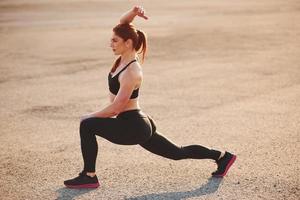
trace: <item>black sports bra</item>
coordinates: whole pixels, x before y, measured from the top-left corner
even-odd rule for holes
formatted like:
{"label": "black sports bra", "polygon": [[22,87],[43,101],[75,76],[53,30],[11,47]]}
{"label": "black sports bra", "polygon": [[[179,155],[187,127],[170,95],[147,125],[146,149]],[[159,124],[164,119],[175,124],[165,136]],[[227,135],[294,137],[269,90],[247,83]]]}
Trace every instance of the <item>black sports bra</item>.
{"label": "black sports bra", "polygon": [[[114,93],[112,94],[117,95],[118,91],[119,91],[120,85],[118,78],[121,72],[122,72],[132,63],[138,60],[133,60],[127,64],[124,68],[113,77],[111,73],[109,73],[108,78],[109,89],[111,93]],[[133,91],[131,96],[130,99],[134,99],[134,98],[138,97],[139,92],[139,88],[138,88]]]}

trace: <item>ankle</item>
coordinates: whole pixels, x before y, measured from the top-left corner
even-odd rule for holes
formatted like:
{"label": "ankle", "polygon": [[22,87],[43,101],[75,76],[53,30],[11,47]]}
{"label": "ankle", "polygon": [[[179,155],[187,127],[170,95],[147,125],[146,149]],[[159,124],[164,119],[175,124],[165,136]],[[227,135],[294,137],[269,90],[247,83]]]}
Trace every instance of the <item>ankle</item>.
{"label": "ankle", "polygon": [[221,153],[218,159],[219,161],[225,154],[225,152],[221,152]]}
{"label": "ankle", "polygon": [[88,176],[93,177],[96,175],[95,172],[86,172],[87,177]]}

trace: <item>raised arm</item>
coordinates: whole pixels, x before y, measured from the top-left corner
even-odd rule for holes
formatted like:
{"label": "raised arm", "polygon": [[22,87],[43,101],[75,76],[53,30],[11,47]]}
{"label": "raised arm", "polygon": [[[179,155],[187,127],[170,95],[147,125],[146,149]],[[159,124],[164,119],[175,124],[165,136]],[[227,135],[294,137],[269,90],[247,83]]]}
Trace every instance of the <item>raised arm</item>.
{"label": "raised arm", "polygon": [[128,23],[128,24],[132,22],[136,16],[142,17],[143,18],[147,20],[149,18],[145,15],[145,11],[142,6],[134,6],[134,7],[125,13],[121,16],[120,23],[123,24]]}

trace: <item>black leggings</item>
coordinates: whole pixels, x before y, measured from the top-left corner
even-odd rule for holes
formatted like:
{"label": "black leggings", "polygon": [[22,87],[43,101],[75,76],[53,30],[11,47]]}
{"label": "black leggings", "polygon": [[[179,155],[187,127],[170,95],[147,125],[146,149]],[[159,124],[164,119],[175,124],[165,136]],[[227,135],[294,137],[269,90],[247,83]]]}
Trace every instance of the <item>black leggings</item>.
{"label": "black leggings", "polygon": [[83,120],[80,124],[80,129],[81,147],[84,163],[84,171],[89,172],[95,172],[96,159],[98,151],[98,147],[95,134],[102,137],[113,143],[125,145],[133,145],[138,144],[147,150],[153,153],[173,160],[188,159],[188,158],[195,159],[210,159],[217,160],[222,152],[197,145],[193,145],[180,147],[171,142],[159,133],[152,118],[145,114],[139,109],[122,112],[115,118],[98,118],[94,117]]}

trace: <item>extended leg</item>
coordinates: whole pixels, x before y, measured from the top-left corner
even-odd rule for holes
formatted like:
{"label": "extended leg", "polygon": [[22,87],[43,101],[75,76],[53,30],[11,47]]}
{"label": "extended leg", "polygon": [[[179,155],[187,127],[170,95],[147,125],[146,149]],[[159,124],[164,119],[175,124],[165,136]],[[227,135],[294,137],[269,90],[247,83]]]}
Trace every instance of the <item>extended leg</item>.
{"label": "extended leg", "polygon": [[192,145],[181,147],[183,146],[180,147],[170,141],[158,132],[156,131],[149,140],[145,143],[141,144],[142,147],[149,151],[153,153],[170,159],[177,160],[190,158],[193,159],[209,159],[218,160],[221,154],[221,152],[216,150],[209,149],[205,147],[198,145]]}
{"label": "extended leg", "polygon": [[149,115],[148,117],[151,123],[152,131],[152,135],[150,139],[145,143],[140,144],[142,147],[149,151],[153,153],[170,159],[177,160],[190,158],[193,159],[210,159],[217,160],[220,158],[221,152],[216,150],[210,149],[207,148],[199,145],[180,146],[180,147],[173,143],[156,130],[156,126],[154,121]]}

